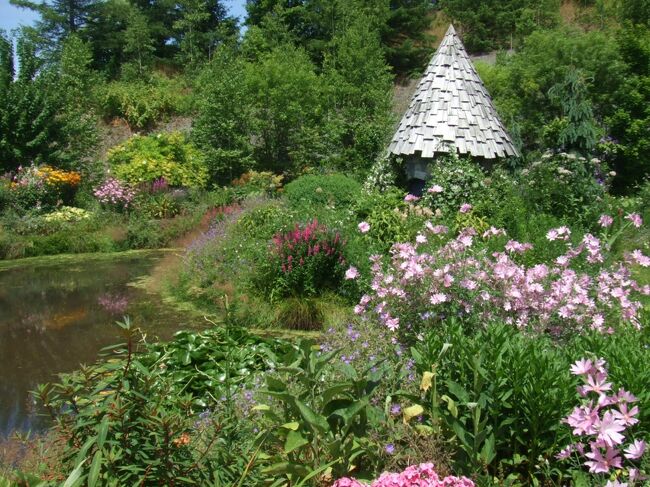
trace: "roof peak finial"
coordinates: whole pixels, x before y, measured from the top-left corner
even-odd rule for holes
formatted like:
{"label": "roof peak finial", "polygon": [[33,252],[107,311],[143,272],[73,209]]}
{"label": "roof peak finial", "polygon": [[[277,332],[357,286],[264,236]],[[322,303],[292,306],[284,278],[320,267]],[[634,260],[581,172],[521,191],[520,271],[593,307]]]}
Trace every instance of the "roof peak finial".
{"label": "roof peak finial", "polygon": [[447,31],[446,35],[456,35],[456,31],[453,25],[453,24],[450,23]]}

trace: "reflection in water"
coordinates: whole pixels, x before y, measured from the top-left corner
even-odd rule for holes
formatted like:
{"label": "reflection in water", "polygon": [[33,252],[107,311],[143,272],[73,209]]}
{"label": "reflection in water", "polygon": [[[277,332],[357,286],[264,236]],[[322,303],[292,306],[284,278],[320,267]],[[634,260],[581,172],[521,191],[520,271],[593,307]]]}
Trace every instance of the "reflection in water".
{"label": "reflection in water", "polygon": [[150,253],[142,255],[133,255],[108,261],[79,257],[77,264],[27,264],[23,266],[0,271],[0,437],[15,429],[24,430],[43,427],[33,410],[33,402],[29,393],[37,384],[55,379],[57,373],[71,371],[81,364],[94,362],[100,349],[119,340],[119,335],[113,323],[127,312],[135,325],[163,339],[170,337],[177,329],[191,325],[174,311],[164,307],[160,298],[128,284],[140,277],[146,276],[161,257],[161,253]]}

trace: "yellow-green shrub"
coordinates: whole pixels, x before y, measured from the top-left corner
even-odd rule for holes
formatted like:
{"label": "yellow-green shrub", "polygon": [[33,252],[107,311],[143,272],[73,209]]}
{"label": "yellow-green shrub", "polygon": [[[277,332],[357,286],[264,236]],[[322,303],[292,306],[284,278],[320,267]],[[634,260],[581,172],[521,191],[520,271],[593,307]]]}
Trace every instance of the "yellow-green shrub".
{"label": "yellow-green shrub", "polygon": [[111,165],[116,176],[120,179],[135,185],[152,181],[162,178],[171,186],[196,187],[204,187],[208,178],[208,173],[205,159],[199,150],[192,144],[188,142],[182,133],[177,132],[166,134],[160,134],[149,136],[135,136],[124,143],[115,147],[109,151],[108,160]]}

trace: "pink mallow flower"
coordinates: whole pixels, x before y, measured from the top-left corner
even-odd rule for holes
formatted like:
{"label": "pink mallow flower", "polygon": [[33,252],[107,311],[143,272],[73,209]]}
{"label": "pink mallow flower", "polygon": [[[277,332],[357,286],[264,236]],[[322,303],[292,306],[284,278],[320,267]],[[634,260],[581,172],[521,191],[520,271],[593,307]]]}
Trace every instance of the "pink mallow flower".
{"label": "pink mallow flower", "polygon": [[646,447],[645,441],[641,440],[635,440],[625,451],[624,456],[631,460],[636,460],[640,458],[644,455]]}
{"label": "pink mallow flower", "polygon": [[472,205],[467,203],[463,203],[460,207],[459,212],[464,214],[468,213],[472,210],[473,206]]}
{"label": "pink mallow flower", "polygon": [[359,273],[356,267],[352,266],[346,271],[345,275],[345,279],[348,280],[353,280],[358,278],[360,274]]}
{"label": "pink mallow flower", "polygon": [[631,213],[627,215],[624,218],[632,222],[633,225],[637,228],[639,228],[643,223],[641,216],[637,213]]}
{"label": "pink mallow flower", "polygon": [[433,184],[427,191],[429,193],[436,194],[441,193],[444,191],[443,187],[437,184]]}
{"label": "pink mallow flower", "polygon": [[360,232],[364,234],[368,232],[370,230],[370,226],[367,222],[363,221],[357,225]]}
{"label": "pink mallow flower", "polygon": [[592,450],[584,455],[591,460],[584,462],[587,467],[588,465],[590,473],[608,473],[611,467],[622,468],[622,460],[617,450],[609,447],[607,447],[604,454],[599,448],[592,444]]}
{"label": "pink mallow flower", "polygon": [[420,198],[416,196],[411,194],[407,194],[404,199],[405,202],[415,202],[419,200]]}
{"label": "pink mallow flower", "polygon": [[613,221],[614,221],[612,217],[606,214],[604,214],[600,216],[599,220],[599,224],[602,228],[606,228],[610,227],[613,223]]}

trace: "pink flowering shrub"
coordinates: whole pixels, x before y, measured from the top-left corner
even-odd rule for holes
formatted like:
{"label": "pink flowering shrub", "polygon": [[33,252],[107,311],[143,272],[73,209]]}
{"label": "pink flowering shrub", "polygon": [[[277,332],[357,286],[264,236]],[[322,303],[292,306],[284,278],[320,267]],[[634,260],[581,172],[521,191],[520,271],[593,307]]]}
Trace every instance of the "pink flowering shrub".
{"label": "pink flowering shrub", "polygon": [[293,296],[301,297],[317,295],[327,289],[332,289],[339,285],[346,274],[347,279],[355,279],[358,274],[355,269],[347,267],[344,252],[346,242],[338,232],[333,232],[315,219],[303,226],[296,224],[293,230],[285,233],[278,233],[273,238],[267,261],[262,270],[262,277],[257,286],[272,299]]}
{"label": "pink flowering shrub", "polygon": [[[473,317],[482,323],[503,322],[517,326],[560,334],[572,330],[577,331],[592,329],[610,333],[614,324],[624,323],[639,327],[640,295],[650,295],[650,285],[641,286],[632,278],[630,268],[620,261],[606,266],[603,245],[597,237],[587,233],[577,246],[569,241],[570,229],[564,227],[548,230],[547,239],[566,245],[566,251],[553,262],[528,266],[518,263],[519,255],[531,249],[530,244],[509,240],[502,249],[489,254],[484,244],[486,240],[504,234],[503,230],[491,228],[480,235],[472,228],[466,228],[456,236],[447,240],[448,227],[427,223],[413,243],[401,243],[393,245],[388,263],[384,263],[380,255],[372,256],[371,292],[363,296],[355,309],[356,314],[379,323],[392,331],[412,336],[450,313]],[[637,250],[633,258],[636,263],[645,265],[647,258]]]}
{"label": "pink flowering shrub", "polygon": [[[380,477],[371,483],[371,487],[474,487],[474,482],[465,477],[448,476],[441,479],[435,471],[432,463],[424,463],[419,465],[412,465],[406,468],[403,472],[397,473],[383,472]],[[355,479],[351,478],[341,478],[334,483],[331,487],[364,487],[364,485]]]}
{"label": "pink flowering shrub", "polygon": [[114,178],[108,178],[99,186],[94,191],[94,195],[100,203],[118,209],[127,209],[135,197],[135,191],[124,183]]}
{"label": "pink flowering shrub", "polygon": [[[583,404],[576,407],[570,415],[564,420],[571,428],[578,441],[567,446],[556,457],[561,460],[573,457],[589,469],[591,474],[604,474],[609,478],[616,477],[616,483],[608,485],[632,485],[644,479],[635,465],[646,452],[646,441],[630,438],[628,430],[636,425],[639,421],[636,417],[639,413],[639,407],[634,405],[638,400],[633,394],[621,388],[614,394],[612,385],[608,380],[608,374],[605,360],[581,359],[571,366],[571,373],[582,378],[583,384],[577,388]],[[625,476],[630,484],[621,484],[617,481]]]}

